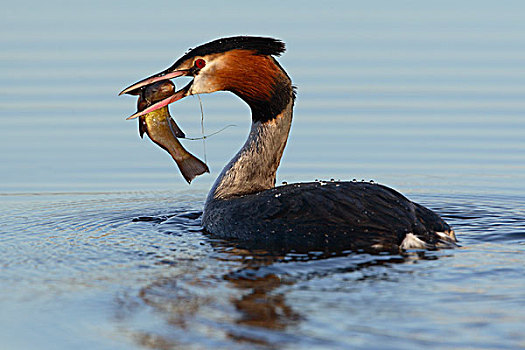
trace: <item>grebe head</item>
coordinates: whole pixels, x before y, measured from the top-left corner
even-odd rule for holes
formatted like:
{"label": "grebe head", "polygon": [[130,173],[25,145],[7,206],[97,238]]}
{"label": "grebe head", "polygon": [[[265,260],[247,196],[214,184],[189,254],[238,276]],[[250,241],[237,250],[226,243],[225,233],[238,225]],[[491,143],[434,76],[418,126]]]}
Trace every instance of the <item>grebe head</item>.
{"label": "grebe head", "polygon": [[274,116],[283,110],[293,96],[290,79],[274,58],[284,52],[285,46],[283,42],[274,38],[239,36],[220,39],[204,44],[189,51],[166,70],[140,81],[123,90],[120,94],[136,94],[139,89],[159,81],[185,76],[193,77],[192,81],[183,88],[175,92],[170,96],[144,110],[133,115],[129,118],[138,117],[190,95],[223,91],[230,91],[237,95],[247,103],[252,108],[252,120],[265,122],[270,116]]}

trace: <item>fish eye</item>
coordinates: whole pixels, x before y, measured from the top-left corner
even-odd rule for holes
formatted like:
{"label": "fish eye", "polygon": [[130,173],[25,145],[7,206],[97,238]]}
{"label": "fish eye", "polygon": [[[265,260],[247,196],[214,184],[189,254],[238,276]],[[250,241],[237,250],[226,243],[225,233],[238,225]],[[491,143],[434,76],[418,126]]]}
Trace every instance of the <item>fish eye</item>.
{"label": "fish eye", "polygon": [[196,68],[201,69],[205,67],[206,65],[206,61],[204,59],[198,58],[200,59],[195,60],[194,65]]}

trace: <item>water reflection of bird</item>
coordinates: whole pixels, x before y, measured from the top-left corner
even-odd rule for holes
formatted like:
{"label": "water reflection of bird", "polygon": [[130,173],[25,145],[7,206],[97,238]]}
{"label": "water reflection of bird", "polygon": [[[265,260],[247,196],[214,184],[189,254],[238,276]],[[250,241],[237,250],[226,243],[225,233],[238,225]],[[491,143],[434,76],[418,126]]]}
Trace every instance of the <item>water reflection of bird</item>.
{"label": "water reflection of bird", "polygon": [[120,93],[130,93],[158,81],[184,76],[193,77],[191,82],[165,99],[136,115],[144,114],[190,95],[220,91],[232,91],[249,105],[252,116],[252,126],[246,143],[223,170],[210,191],[206,202],[202,221],[205,229],[216,236],[252,243],[262,247],[298,250],[335,250],[395,251],[402,249],[454,246],[455,236],[448,224],[432,211],[409,200],[394,190],[376,183],[331,181],[289,184],[275,187],[276,174],[287,140],[291,125],[295,94],[290,78],[274,57],[284,52],[284,42],[270,38],[241,36],[215,40],[190,50],[166,70],[132,85]]}

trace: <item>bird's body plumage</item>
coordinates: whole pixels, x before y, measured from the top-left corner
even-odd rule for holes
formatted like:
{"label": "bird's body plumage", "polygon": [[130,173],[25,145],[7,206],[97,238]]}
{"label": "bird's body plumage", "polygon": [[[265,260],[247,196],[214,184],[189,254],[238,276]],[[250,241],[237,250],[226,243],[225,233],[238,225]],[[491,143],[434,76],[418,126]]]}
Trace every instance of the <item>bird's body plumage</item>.
{"label": "bird's body plumage", "polygon": [[[407,234],[413,234],[429,245],[421,248],[432,248],[449,245],[453,241],[450,227],[436,214],[422,206],[409,200],[396,191],[385,186],[373,183],[357,182],[321,182],[290,184],[243,196],[212,200],[207,204],[203,218],[203,224],[206,229],[220,237],[267,249],[278,249],[302,251],[329,250],[398,251],[402,246]],[[444,233],[449,239],[435,232]]]}

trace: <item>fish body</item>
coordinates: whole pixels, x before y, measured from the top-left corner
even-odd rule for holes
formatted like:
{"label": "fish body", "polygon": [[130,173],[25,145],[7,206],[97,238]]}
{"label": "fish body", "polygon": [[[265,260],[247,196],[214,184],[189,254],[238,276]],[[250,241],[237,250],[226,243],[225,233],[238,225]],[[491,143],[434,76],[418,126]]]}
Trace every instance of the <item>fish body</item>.
{"label": "fish body", "polygon": [[[177,138],[186,136],[171,117],[167,106],[144,115],[139,118],[139,133],[142,138],[145,132],[151,140],[170,154],[176,163],[186,181],[189,183],[197,176],[209,171],[207,165],[187,151],[182,145]],[[140,95],[138,102],[138,111],[142,110],[154,103],[161,100],[175,88],[172,82],[168,80],[160,82],[144,88]]]}

